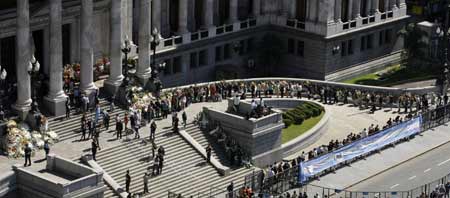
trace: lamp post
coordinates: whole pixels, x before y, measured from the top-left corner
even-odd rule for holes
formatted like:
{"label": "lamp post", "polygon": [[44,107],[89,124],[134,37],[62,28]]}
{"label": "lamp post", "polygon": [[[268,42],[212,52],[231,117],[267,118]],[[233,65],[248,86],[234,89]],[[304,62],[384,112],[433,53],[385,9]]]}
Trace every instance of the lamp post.
{"label": "lamp post", "polygon": [[0,67],[0,71],[1,69],[0,78],[0,90],[1,88],[0,93],[1,93],[0,96],[0,106],[3,107],[3,99],[5,95],[7,88],[5,85],[5,81],[7,76],[7,74],[6,70],[1,68],[1,64]]}
{"label": "lamp post", "polygon": [[446,95],[449,83],[449,73],[450,69],[449,67],[448,60],[449,30],[449,2],[450,1],[446,0],[444,2],[443,14],[442,27],[437,27],[436,32],[436,34],[440,42],[439,47],[440,45],[441,54],[440,52],[441,58],[442,70],[442,75],[438,81],[442,89],[442,95]]}
{"label": "lamp post", "polygon": [[130,40],[129,39],[127,34],[125,37],[125,39],[121,50],[124,54],[125,55],[123,63],[123,72],[124,78],[122,84],[120,85],[125,87],[128,86],[129,82],[130,75],[129,74],[129,68],[130,70],[128,63],[128,55],[131,51],[133,45],[134,47],[134,43]]}
{"label": "lamp post", "polygon": [[[150,87],[150,91],[152,91],[156,97],[159,97],[159,94],[163,87],[162,83],[159,78],[159,72],[163,70],[164,70],[166,64],[164,62],[159,64],[156,64],[156,58],[155,60],[156,54],[156,49],[157,47],[160,43],[163,38],[162,37],[160,33],[156,27],[154,29],[153,24],[153,14],[151,14],[150,20],[151,24],[150,25],[152,29],[151,35],[151,39],[150,43],[151,45],[151,49],[153,52],[151,67],[151,75],[149,83],[151,83],[149,87]],[[152,0],[151,5],[151,12],[153,13],[154,10],[153,7],[154,2]]]}
{"label": "lamp post", "polygon": [[36,85],[39,75],[40,65],[39,61],[37,61],[34,55],[33,55],[30,62],[29,61],[28,69],[28,73],[30,76],[31,87],[32,91],[31,90],[32,102],[31,111],[34,112],[39,112],[39,110],[36,95]]}

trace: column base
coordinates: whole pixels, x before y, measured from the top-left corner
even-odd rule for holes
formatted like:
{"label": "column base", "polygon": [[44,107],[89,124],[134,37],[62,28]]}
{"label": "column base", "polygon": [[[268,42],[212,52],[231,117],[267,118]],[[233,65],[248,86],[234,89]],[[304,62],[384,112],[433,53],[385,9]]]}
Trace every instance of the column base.
{"label": "column base", "polygon": [[26,120],[27,116],[31,109],[31,99],[30,102],[24,105],[14,104],[12,106],[13,111],[17,114],[22,121]]}
{"label": "column base", "polygon": [[63,96],[55,97],[45,96],[43,102],[44,100],[44,104],[45,110],[46,110],[53,116],[60,116],[65,115],[66,112],[65,103],[67,99],[68,98],[64,95],[61,95]]}
{"label": "column base", "polygon": [[118,81],[112,81],[106,80],[104,83],[104,89],[107,95],[110,96],[115,96],[117,93],[119,88],[122,83],[122,80]]}
{"label": "column base", "polygon": [[81,94],[85,94],[90,95],[92,92],[97,90],[98,89],[93,82],[88,85],[83,87],[82,85],[81,90]]}
{"label": "column base", "polygon": [[147,74],[138,74],[137,73],[136,78],[141,84],[141,85],[145,85],[148,81],[151,76],[151,74],[149,73]]}

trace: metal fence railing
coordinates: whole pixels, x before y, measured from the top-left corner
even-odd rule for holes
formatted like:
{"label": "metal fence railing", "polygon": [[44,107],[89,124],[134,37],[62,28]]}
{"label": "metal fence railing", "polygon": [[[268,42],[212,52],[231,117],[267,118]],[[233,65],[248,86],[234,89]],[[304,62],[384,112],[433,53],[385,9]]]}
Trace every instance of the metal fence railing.
{"label": "metal fence railing", "polygon": [[[284,171],[276,175],[267,178],[262,170],[256,171],[245,176],[243,185],[236,188],[231,192],[227,192],[225,189],[221,190],[218,189],[210,190],[208,194],[203,193],[196,196],[198,198],[205,198],[209,197],[220,198],[237,198],[244,197],[241,190],[245,187],[251,188],[255,195],[262,195],[262,197],[269,195],[279,195],[287,191],[297,188],[299,193],[306,193],[308,197],[312,197],[317,194],[319,197],[354,198],[413,198],[429,196],[439,185],[450,182],[450,173],[447,175],[439,179],[410,190],[400,191],[361,192],[323,187],[311,184],[303,184],[299,183],[299,170],[297,165]],[[420,113],[422,117],[421,128],[421,132],[423,132],[444,124],[450,121],[450,104],[444,106],[440,106],[434,109],[427,110]],[[169,192],[169,198],[184,198],[177,194]],[[325,172],[322,174],[326,174],[329,172]]]}

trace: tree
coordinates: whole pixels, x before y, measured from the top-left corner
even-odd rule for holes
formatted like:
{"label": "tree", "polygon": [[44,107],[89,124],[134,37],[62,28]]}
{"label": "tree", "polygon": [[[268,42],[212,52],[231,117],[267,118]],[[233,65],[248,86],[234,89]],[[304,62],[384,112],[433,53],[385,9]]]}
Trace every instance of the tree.
{"label": "tree", "polygon": [[397,33],[400,38],[401,36],[404,40],[404,50],[402,54],[402,58],[406,63],[408,65],[413,67],[418,66],[429,63],[428,56],[427,57],[428,44],[425,40],[428,36],[428,34],[417,26],[414,22],[407,25]]}
{"label": "tree", "polygon": [[276,64],[280,63],[282,56],[283,44],[282,40],[275,35],[273,34],[267,33],[269,34],[265,34],[258,44],[258,47],[256,51],[257,55],[256,54],[258,65],[262,65],[259,69],[257,65],[257,67],[259,71],[263,71],[264,75],[268,76],[272,75],[272,68],[276,66]]}

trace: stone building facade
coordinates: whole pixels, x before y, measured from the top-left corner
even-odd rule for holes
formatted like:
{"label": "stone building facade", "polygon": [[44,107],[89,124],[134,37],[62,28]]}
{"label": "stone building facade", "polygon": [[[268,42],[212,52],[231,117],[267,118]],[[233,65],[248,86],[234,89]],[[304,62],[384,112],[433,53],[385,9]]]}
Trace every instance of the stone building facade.
{"label": "stone building facade", "polygon": [[[337,80],[399,61],[403,45],[402,40],[396,36],[397,31],[407,22],[406,5],[405,0],[81,0],[17,0],[17,6],[0,10],[0,64],[9,71],[9,79],[19,79],[17,89],[17,101],[14,108],[20,112],[28,112],[31,102],[29,77],[26,71],[30,58],[33,52],[42,65],[42,73],[48,77],[49,91],[44,99],[54,114],[63,114],[62,64],[81,63],[81,89],[86,92],[96,89],[92,77],[92,66],[97,58],[108,57],[111,61],[111,75],[104,85],[113,88],[118,86],[123,78],[121,62],[123,55],[120,50],[123,41],[127,36],[139,46],[138,52],[133,54],[140,60],[137,69],[137,76],[145,81],[150,75],[149,66],[154,58],[156,63],[166,62],[166,68],[162,75],[162,80],[166,87],[190,83],[213,80],[219,68],[229,69],[245,77],[264,67],[264,62],[258,61],[257,49],[265,44],[259,42],[265,34],[275,35],[281,43],[281,56],[279,65],[274,66],[272,75],[333,80]],[[164,38],[158,46],[156,56],[152,56],[150,44],[152,27],[157,28]]]}

